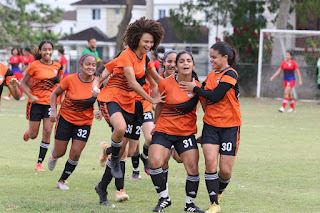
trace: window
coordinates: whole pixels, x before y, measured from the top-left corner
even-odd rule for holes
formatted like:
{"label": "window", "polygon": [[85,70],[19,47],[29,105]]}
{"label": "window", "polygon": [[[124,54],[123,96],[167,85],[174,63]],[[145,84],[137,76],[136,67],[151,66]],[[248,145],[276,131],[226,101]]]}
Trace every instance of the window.
{"label": "window", "polygon": [[185,50],[195,55],[198,55],[199,53],[199,47],[194,47],[188,46],[190,47],[186,47]]}
{"label": "window", "polygon": [[120,13],[120,9],[119,8],[115,8],[114,11],[115,15],[119,15]]}
{"label": "window", "polygon": [[73,34],[73,27],[70,27],[70,34]]}
{"label": "window", "polygon": [[157,52],[160,53],[165,53],[165,48],[163,46],[159,46],[157,49]]}
{"label": "window", "polygon": [[159,12],[159,19],[166,17],[166,10],[162,9],[160,9]]}
{"label": "window", "polygon": [[101,19],[101,15],[99,14],[101,14],[101,10],[99,9],[93,9],[92,12],[92,19],[95,20],[100,20]]}

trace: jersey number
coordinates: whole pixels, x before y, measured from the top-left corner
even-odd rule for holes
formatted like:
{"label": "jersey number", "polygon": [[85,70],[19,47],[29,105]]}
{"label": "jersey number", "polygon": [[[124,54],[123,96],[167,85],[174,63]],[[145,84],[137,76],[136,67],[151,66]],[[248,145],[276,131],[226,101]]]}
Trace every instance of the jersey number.
{"label": "jersey number", "polygon": [[87,130],[83,129],[78,129],[77,137],[78,136],[79,137],[86,138],[87,132]]}
{"label": "jersey number", "polygon": [[144,116],[144,120],[152,119],[152,114],[150,113],[145,113]]}
{"label": "jersey number", "polygon": [[184,148],[188,148],[189,146],[193,146],[193,144],[191,138],[189,138],[184,140],[183,139],[184,147]]}
{"label": "jersey number", "polygon": [[231,151],[232,149],[232,143],[230,142],[226,142],[228,143],[222,143],[222,147],[221,150],[224,151]]}

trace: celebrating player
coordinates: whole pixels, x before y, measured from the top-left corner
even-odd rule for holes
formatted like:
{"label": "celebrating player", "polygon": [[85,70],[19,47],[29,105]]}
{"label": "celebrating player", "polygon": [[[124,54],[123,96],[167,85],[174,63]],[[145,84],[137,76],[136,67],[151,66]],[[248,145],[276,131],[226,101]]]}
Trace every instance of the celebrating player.
{"label": "celebrating player", "polygon": [[[68,178],[77,166],[82,151],[86,145],[90,134],[92,122],[94,117],[93,110],[93,105],[97,97],[92,97],[92,93],[91,91],[93,82],[95,79],[96,59],[93,55],[87,54],[80,59],[80,65],[81,73],[76,73],[69,76],[62,80],[59,86],[52,92],[50,101],[51,109],[51,113],[50,118],[52,122],[57,121],[55,132],[55,144],[48,162],[48,169],[53,170],[57,162],[58,158],[62,157],[66,152],[69,140],[72,138],[72,143],[68,159],[65,165],[65,167],[60,178],[57,183],[57,187],[62,190],[67,190],[70,188],[65,185]],[[66,90],[66,96],[59,111],[59,115],[57,117],[57,98]]]}
{"label": "celebrating player", "polygon": [[302,80],[298,64],[297,65],[296,61],[292,60],[293,57],[291,52],[287,50],[285,57],[285,61],[282,62],[279,69],[278,69],[270,79],[271,82],[275,77],[279,75],[282,69],[284,72],[284,78],[283,82],[285,90],[284,91],[284,96],[283,103],[279,110],[279,112],[284,112],[285,110],[286,105],[289,100],[290,106],[290,110],[289,108],[288,112],[292,112],[295,110],[293,94],[292,93],[292,89],[295,85],[295,76],[294,72],[296,71],[298,76],[299,82],[299,87],[303,86],[302,85]]}
{"label": "celebrating player", "polygon": [[[0,64],[0,98],[3,90],[4,85],[5,86],[7,86],[9,90],[12,94],[15,99],[18,100],[19,100],[20,96],[19,83],[17,79],[15,78],[13,73],[8,67],[1,63]],[[1,103],[1,99],[0,101]]]}
{"label": "celebrating player", "polygon": [[[25,132],[23,138],[27,142],[30,138],[35,139],[38,135],[41,120],[43,120],[43,129],[39,155],[37,164],[35,169],[39,171],[44,171],[42,167],[42,163],[46,155],[50,142],[50,138],[52,130],[53,124],[49,119],[51,111],[50,102],[50,96],[52,92],[58,85],[61,80],[63,74],[62,69],[60,64],[51,60],[51,58],[53,51],[53,45],[50,41],[44,40],[39,44],[38,48],[35,52],[35,61],[30,64],[23,79],[22,78],[21,86],[24,92],[29,98],[27,105],[27,120],[29,120],[29,128]],[[27,84],[31,76],[33,79],[33,83],[30,87],[30,91],[29,93]]]}
{"label": "celebrating player", "polygon": [[164,31],[160,23],[154,21],[143,17],[128,26],[124,36],[124,41],[130,47],[121,53],[117,60],[117,66],[114,70],[113,74],[108,81],[106,85],[100,92],[98,86],[110,73],[106,68],[93,84],[93,93],[98,95],[99,106],[107,121],[112,125],[113,129],[111,140],[112,155],[110,162],[110,167],[107,166],[102,179],[96,187],[96,191],[99,195],[101,205],[108,205],[106,188],[110,180],[111,173],[116,178],[122,178],[123,174],[120,167],[119,154],[124,137],[137,140],[140,133],[142,121],[143,109],[141,102],[136,102],[137,94],[151,103],[157,103],[162,102],[162,97],[158,94],[154,97],[149,96],[142,87],[145,84],[147,76],[151,77],[158,83],[162,79],[157,73],[152,63],[146,61],[146,54],[151,50],[156,50],[163,37]]}
{"label": "celebrating player", "polygon": [[[219,204],[221,194],[225,189],[230,181],[232,169],[239,145],[241,120],[240,107],[238,99],[239,92],[237,80],[238,76],[237,72],[232,68],[235,64],[236,58],[236,53],[230,45],[224,42],[217,42],[209,49],[210,61],[213,69],[207,77],[201,88],[194,82],[180,82],[181,87],[189,91],[191,91],[207,99],[207,105],[205,108],[204,122],[201,142],[205,160],[205,180],[211,204],[210,209],[205,213],[214,213],[222,211]],[[219,156],[220,154],[219,170],[218,174],[217,170]]]}
{"label": "celebrating player", "polygon": [[[168,194],[167,183],[167,172],[163,172],[163,165],[167,165],[168,157],[171,153],[171,147],[173,144],[183,162],[187,172],[186,187],[186,204],[184,210],[190,212],[205,212],[194,204],[198,189],[200,179],[198,169],[199,153],[194,134],[198,131],[196,123],[197,119],[196,111],[199,100],[199,96],[192,92],[182,91],[179,85],[179,81],[191,81],[193,77],[197,78],[194,71],[195,66],[193,58],[190,53],[183,51],[177,55],[176,64],[179,74],[168,77],[159,83],[159,92],[163,92],[166,96],[164,105],[161,103],[157,104],[155,116],[156,126],[149,150],[150,173],[153,183],[160,198],[157,204],[153,210],[155,212],[161,212],[165,208],[171,205],[171,201]],[[197,80],[196,85],[202,86]]]}

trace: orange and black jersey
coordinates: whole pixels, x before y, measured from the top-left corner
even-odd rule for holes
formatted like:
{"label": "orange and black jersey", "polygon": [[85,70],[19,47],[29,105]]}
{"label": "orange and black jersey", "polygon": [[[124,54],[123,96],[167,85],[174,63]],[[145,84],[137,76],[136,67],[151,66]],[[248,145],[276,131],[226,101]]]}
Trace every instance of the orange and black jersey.
{"label": "orange and black jersey", "polygon": [[62,103],[59,113],[64,119],[73,124],[78,126],[87,125],[91,125],[94,117],[93,111],[94,109],[93,105],[97,98],[93,97],[91,91],[93,83],[96,77],[93,77],[92,81],[88,82],[82,82],[80,78],[78,73],[75,73],[68,76],[61,81],[60,86],[63,90],[66,90],[66,94],[65,98]]}
{"label": "orange and black jersey", "polygon": [[13,78],[14,78],[14,75],[12,71],[6,66],[4,64],[0,63],[0,96],[1,96],[3,89],[3,87],[9,85],[9,81]]}
{"label": "orange and black jersey", "polygon": [[214,70],[208,75],[201,88],[195,87],[193,91],[197,94],[207,99],[208,100],[203,121],[213,126],[218,127],[232,127],[241,125],[241,120],[240,105],[238,99],[239,93],[238,80],[238,74],[233,68],[229,67],[224,70],[220,72]]}
{"label": "orange and black jersey", "polygon": [[[140,101],[142,103],[143,107],[143,113],[152,111],[152,103],[151,103],[143,98],[139,95],[137,97],[137,101]],[[151,96],[151,87],[149,82],[146,78],[146,82],[143,86],[144,91],[145,89],[145,92]]]}
{"label": "orange and black jersey", "polygon": [[33,83],[30,87],[30,93],[35,96],[39,98],[37,104],[50,105],[50,96],[53,90],[58,86],[59,80],[63,75],[62,67],[58,62],[54,62],[50,65],[43,64],[40,60],[37,60],[32,63],[29,66],[26,71],[26,72],[30,74],[33,79]]}
{"label": "orange and black jersey", "polygon": [[113,70],[113,74],[108,81],[105,87],[101,91],[98,96],[98,100],[102,102],[117,102],[123,110],[129,113],[134,114],[135,110],[135,103],[137,95],[129,86],[125,75],[123,69],[125,67],[132,67],[135,73],[135,77],[142,87],[145,82],[146,75],[146,71],[153,68],[154,66],[151,61],[147,62],[147,56],[144,54],[142,59],[138,58],[136,54],[129,48],[122,52],[116,60],[116,65]]}
{"label": "orange and black jersey", "polygon": [[[170,135],[183,136],[194,134],[197,132],[197,127],[196,123],[197,119],[196,111],[199,100],[199,96],[192,92],[184,91],[180,88],[175,76],[171,76],[166,78],[159,83],[159,92],[161,93],[165,91],[166,98],[164,99],[165,103],[164,103],[160,114],[158,119],[156,123],[155,131],[162,132]],[[197,85],[200,86],[202,85],[196,80]]]}

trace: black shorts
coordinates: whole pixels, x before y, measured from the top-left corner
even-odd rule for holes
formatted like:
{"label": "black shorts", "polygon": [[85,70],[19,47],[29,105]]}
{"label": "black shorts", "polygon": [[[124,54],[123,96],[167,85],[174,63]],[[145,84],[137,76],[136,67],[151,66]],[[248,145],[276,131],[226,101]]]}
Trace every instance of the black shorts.
{"label": "black shorts", "polygon": [[103,102],[99,102],[99,107],[105,119],[112,128],[113,132],[113,128],[110,122],[110,117],[116,112],[121,112],[124,118],[127,125],[127,128],[125,133],[124,136],[125,137],[130,139],[139,140],[141,131],[142,130],[143,116],[143,107],[141,102],[135,102],[135,114],[133,114],[129,113],[122,109],[118,103],[114,102],[107,102],[109,103]]}
{"label": "black shorts", "polygon": [[50,105],[45,105],[28,102],[27,105],[26,112],[26,116],[27,120],[32,121],[41,121],[41,119],[48,118],[49,118],[51,113],[51,109]]}
{"label": "black shorts", "polygon": [[82,141],[87,142],[90,134],[91,129],[91,125],[86,125],[78,126],[71,123],[67,121],[60,115],[59,114],[55,129],[55,139],[65,141],[69,141],[71,137],[73,139]]}
{"label": "black shorts", "polygon": [[160,132],[155,132],[152,138],[151,144],[157,144],[161,145],[165,147],[169,150],[171,150],[172,145],[173,145],[179,155],[180,155],[186,151],[194,149],[198,149],[198,148],[194,134],[187,136],[178,136],[170,135]]}
{"label": "black shorts", "polygon": [[215,144],[220,146],[220,151],[218,152],[222,155],[227,155],[236,156],[238,149],[240,141],[240,126],[224,128],[220,127],[215,127],[208,124],[204,122],[202,134],[202,139],[201,144]]}
{"label": "black shorts", "polygon": [[143,113],[143,123],[148,122],[153,122],[154,121],[153,117],[153,113],[150,111]]}

